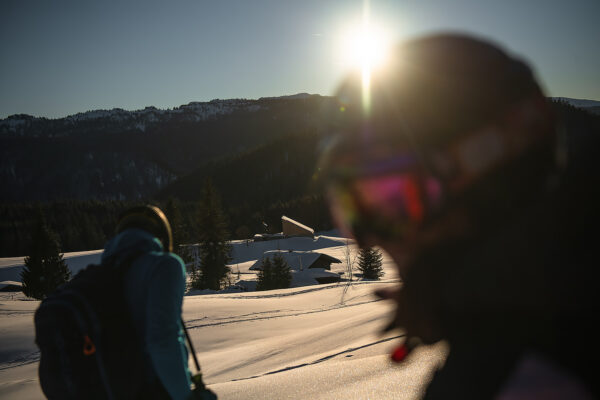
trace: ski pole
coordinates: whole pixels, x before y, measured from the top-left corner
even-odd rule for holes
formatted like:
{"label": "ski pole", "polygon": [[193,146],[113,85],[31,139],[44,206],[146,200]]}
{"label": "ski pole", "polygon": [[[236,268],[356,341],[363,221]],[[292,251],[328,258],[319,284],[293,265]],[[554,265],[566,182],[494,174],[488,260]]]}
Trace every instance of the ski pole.
{"label": "ski pole", "polygon": [[193,357],[197,372],[201,375],[201,369],[196,355],[195,350],[184,321],[182,317],[181,318],[181,324],[185,333],[186,338],[191,352]]}
{"label": "ski pole", "polygon": [[203,381],[201,369],[198,361],[194,347],[184,321],[182,317],[180,318],[182,327],[185,333],[186,338],[188,343],[189,349],[192,354],[197,372],[196,374],[192,376],[192,382],[197,390],[205,391],[206,387]]}

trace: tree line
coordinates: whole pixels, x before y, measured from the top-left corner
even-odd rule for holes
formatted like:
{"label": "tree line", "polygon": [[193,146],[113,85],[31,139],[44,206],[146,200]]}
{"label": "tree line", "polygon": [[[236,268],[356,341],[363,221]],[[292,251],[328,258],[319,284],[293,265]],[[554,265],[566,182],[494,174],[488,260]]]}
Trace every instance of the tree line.
{"label": "tree line", "polygon": [[257,233],[264,233],[265,222],[271,233],[280,230],[280,216],[286,215],[312,227],[317,231],[331,229],[329,211],[323,193],[322,183],[318,178],[318,157],[316,149],[320,138],[315,134],[307,134],[285,136],[275,141],[218,161],[211,161],[188,175],[183,176],[154,196],[141,200],[118,201],[114,200],[71,200],[30,203],[0,203],[0,257],[24,255],[31,241],[31,231],[36,222],[34,217],[36,209],[40,208],[46,217],[48,225],[58,235],[62,250],[66,252],[96,249],[102,248],[111,236],[119,213],[131,206],[150,203],[166,208],[170,202],[178,208],[181,220],[177,225],[180,243],[195,243],[199,233],[196,221],[203,184],[206,179],[211,179],[222,200],[226,224],[233,239],[246,239]]}
{"label": "tree line", "polygon": [[[115,225],[120,213],[133,206],[148,203],[157,205],[163,209],[172,223],[176,241],[180,244],[197,243],[200,228],[197,216],[201,206],[199,201],[181,201],[175,198],[170,198],[162,201],[150,200],[143,202],[99,201],[71,201],[44,203],[6,204],[0,203],[0,257],[25,256],[32,243],[32,233],[37,223],[38,209],[44,215],[47,225],[57,236],[62,252],[68,252],[101,249],[114,234]],[[268,231],[272,233],[281,229],[280,216],[286,215],[318,230],[332,229],[329,212],[323,195],[309,195],[287,201],[275,201],[268,205],[258,205],[255,209],[247,205],[223,207],[226,227],[231,234],[231,239],[250,239],[255,233],[265,233],[264,221],[269,226]]]}
{"label": "tree line", "polygon": [[[204,187],[197,215],[197,224],[199,232],[197,239],[200,245],[200,268],[191,272],[191,288],[218,290],[222,288],[229,280],[230,269],[227,265],[231,259],[230,254],[231,248],[228,241],[229,235],[219,197],[210,181],[206,181]],[[71,274],[61,252],[58,237],[49,227],[42,209],[37,207],[35,226],[31,231],[32,239],[24,260],[25,265],[21,273],[22,290],[25,295],[38,299],[43,299],[59,287],[71,279]],[[181,240],[182,224],[181,212],[175,201],[171,200],[164,206],[164,210],[171,222],[173,233],[174,248],[176,251]]]}

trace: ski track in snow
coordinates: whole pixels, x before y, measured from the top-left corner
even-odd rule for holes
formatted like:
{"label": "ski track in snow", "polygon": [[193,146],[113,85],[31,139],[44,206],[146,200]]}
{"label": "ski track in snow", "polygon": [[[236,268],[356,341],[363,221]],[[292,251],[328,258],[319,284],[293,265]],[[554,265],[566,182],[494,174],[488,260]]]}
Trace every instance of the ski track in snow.
{"label": "ski track in snow", "polygon": [[[367,301],[351,304],[339,304],[326,308],[315,310],[305,311],[289,314],[275,315],[243,319],[236,319],[240,316],[225,318],[222,319],[232,319],[234,320],[195,325],[189,323],[198,320],[186,321],[186,327],[189,329],[193,329],[239,323],[273,319],[278,318],[293,317],[303,315],[313,314],[331,311],[343,308],[352,307],[377,302],[382,301],[382,299],[375,299]],[[253,313],[257,315],[274,313],[282,310],[276,311],[268,311]]]}
{"label": "ski track in snow", "polygon": [[35,312],[35,310],[31,311],[23,310],[0,310],[0,318],[5,317],[18,316],[33,315]]}
{"label": "ski track in snow", "polygon": [[0,371],[25,365],[33,363],[38,362],[40,358],[40,354],[39,350],[37,350],[26,354],[17,358],[0,364]]}
{"label": "ski track in snow", "polygon": [[[318,291],[336,289],[344,285],[343,282],[342,284],[324,285],[320,285],[308,289],[298,290],[294,290],[287,292],[283,293],[269,294],[260,295],[240,296],[223,296],[220,298],[231,299],[259,299],[279,297],[284,297],[298,295]],[[350,286],[370,284],[376,283],[377,284],[386,284],[391,283],[396,284],[401,281],[398,279],[394,280],[376,281],[363,281],[353,282],[349,284],[346,284],[346,286]]]}
{"label": "ski track in snow", "polygon": [[[347,304],[348,301],[367,296],[363,295],[349,299],[342,298],[339,303],[328,307],[315,310],[284,310],[278,309],[238,315],[223,317],[212,318],[215,322],[203,324],[195,324],[195,323],[209,319],[209,317],[205,317],[193,319],[185,320],[187,329],[193,329],[239,323],[279,318],[292,317],[303,315],[312,314],[330,311],[348,307],[352,307],[380,301],[383,299],[373,299],[357,303]],[[260,299],[284,297],[309,293],[325,290],[338,289],[341,285],[335,285],[321,286],[313,288],[301,290],[294,290],[287,293],[269,294],[245,296],[218,296],[222,299],[232,299],[236,300],[251,299]],[[374,283],[381,284],[396,284],[400,280],[391,280],[387,281],[371,281],[355,282],[345,285],[345,289],[359,285]]]}
{"label": "ski track in snow", "polygon": [[259,378],[264,376],[273,375],[278,373],[313,365],[318,364],[331,359],[337,356],[373,346],[379,344],[384,343],[404,337],[406,335],[400,335],[391,337],[372,342],[364,345],[351,348],[332,354],[326,356],[318,359],[314,361],[291,366],[280,369],[262,374],[244,378],[232,379],[231,382],[241,381],[246,380]]}

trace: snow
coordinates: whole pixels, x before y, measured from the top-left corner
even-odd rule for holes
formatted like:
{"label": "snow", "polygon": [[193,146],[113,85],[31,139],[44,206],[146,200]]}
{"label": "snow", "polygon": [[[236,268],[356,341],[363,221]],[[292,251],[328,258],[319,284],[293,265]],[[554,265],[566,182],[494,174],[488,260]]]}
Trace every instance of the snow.
{"label": "snow", "polygon": [[[161,121],[167,121],[175,117],[181,118],[192,121],[204,121],[233,113],[239,111],[256,112],[266,107],[264,105],[258,104],[256,100],[237,99],[213,100],[209,102],[192,102],[186,105],[165,110],[150,106],[143,109],[129,111],[120,108],[92,110],[78,113],[61,118],[53,119],[74,127],[77,123],[100,120],[118,123],[121,129],[129,128],[144,132]],[[30,121],[46,119],[21,114],[11,116],[0,121],[0,131],[23,133],[24,129]]]}
{"label": "snow", "polygon": [[280,96],[272,97],[262,97],[258,100],[277,100],[282,99],[297,100],[301,100],[308,99],[314,96],[320,96],[320,95],[305,93],[296,93],[298,94]]}
{"label": "snow", "polygon": [[4,281],[1,281],[0,284],[0,291],[8,289],[16,289],[20,290],[22,283],[19,281],[15,281],[8,280]]}
{"label": "snow", "polygon": [[[392,305],[373,297],[374,289],[399,285],[393,263],[384,253],[384,278],[380,281],[358,281],[321,285],[314,285],[260,292],[241,292],[189,294],[184,299],[183,316],[194,344],[208,386],[217,393],[220,399],[367,399],[411,399],[419,396],[436,367],[443,363],[447,350],[443,344],[419,348],[401,365],[389,362],[389,354],[402,340],[402,331],[382,336],[379,332],[386,325]],[[38,351],[34,343],[33,315],[40,302],[27,299],[20,293],[0,293],[0,398],[43,399],[37,376]],[[253,272],[248,269],[264,251],[285,248],[301,251],[318,251],[343,260],[346,252],[357,252],[352,241],[334,236],[319,236],[314,238],[291,238],[270,242],[256,242],[236,241],[232,243],[235,256],[232,264],[234,277],[239,267],[241,278],[240,285],[253,283]],[[70,269],[74,271],[99,260],[101,250],[64,254]],[[22,266],[22,258],[0,259],[0,281],[21,279],[4,277],[17,273],[16,268]],[[343,264],[331,264],[341,271],[347,267]],[[190,370],[195,370],[190,358]]]}
{"label": "snow", "polygon": [[262,269],[263,260],[268,257],[272,258],[277,255],[281,256],[290,267],[292,275],[291,287],[295,287],[311,285],[315,285],[319,283],[316,279],[321,278],[333,278],[339,281],[342,271],[335,273],[328,271],[323,268],[309,268],[313,263],[322,256],[328,258],[330,262],[337,263],[341,263],[341,261],[325,254],[313,251],[274,250],[269,250],[264,253],[262,257],[252,264],[249,269],[251,271],[257,271]]}
{"label": "snow", "polygon": [[[72,274],[75,274],[88,265],[94,263],[99,263],[100,261],[102,250],[94,250],[90,251],[86,251],[67,253],[64,254],[64,258]],[[24,257],[11,257],[9,258],[0,258],[0,281],[11,280],[20,282],[21,280],[20,274],[24,264]]]}
{"label": "snow", "polygon": [[272,250],[284,250],[309,251],[321,249],[339,248],[345,246],[348,239],[332,236],[327,236],[321,235],[314,238],[304,237],[292,237],[283,239],[257,242],[242,240],[232,242],[232,255],[236,263],[240,263],[261,258],[264,252]]}
{"label": "snow", "polygon": [[[264,259],[268,257],[272,259],[273,257],[278,256],[282,257],[290,267],[293,270],[300,271],[304,269],[308,269],[315,261],[321,257],[322,253],[311,251],[310,252],[304,251],[282,250],[271,250],[265,252],[262,257],[253,264],[250,268],[250,270],[257,270],[262,269],[262,263]],[[342,263],[339,260],[334,258],[329,260],[335,263],[337,262]]]}
{"label": "snow", "polygon": [[227,100],[213,100],[209,102],[192,102],[186,105],[183,105],[173,110],[179,112],[184,111],[192,114],[192,118],[196,121],[204,121],[222,115],[230,114],[238,110],[243,110],[251,112],[255,112],[263,108],[259,105],[255,104],[255,101],[242,99],[231,99]]}

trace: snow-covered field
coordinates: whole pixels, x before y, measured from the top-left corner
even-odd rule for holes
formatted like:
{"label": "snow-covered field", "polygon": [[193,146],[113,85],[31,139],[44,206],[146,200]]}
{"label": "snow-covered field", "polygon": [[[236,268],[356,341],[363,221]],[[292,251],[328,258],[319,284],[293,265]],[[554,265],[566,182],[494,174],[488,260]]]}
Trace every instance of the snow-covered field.
{"label": "snow-covered field", "polygon": [[[389,352],[403,340],[401,332],[383,336],[378,333],[386,322],[392,306],[372,296],[374,289],[399,284],[392,261],[384,254],[385,277],[380,281],[358,281],[319,285],[298,286],[293,288],[262,292],[223,293],[185,296],[183,314],[202,366],[206,383],[223,399],[392,399],[417,398],[437,366],[444,361],[446,350],[442,344],[419,348],[400,366],[389,361]],[[43,398],[37,378],[38,351],[34,343],[33,316],[39,302],[25,299],[21,293],[2,292],[0,296],[0,398],[29,399]],[[318,251],[343,260],[343,264],[332,264],[332,272],[344,272],[347,249],[357,251],[345,239],[321,235],[318,239],[297,238],[255,243],[235,242],[232,266],[235,277],[239,268],[241,280],[253,280],[256,273],[248,269],[266,250],[287,249],[302,251]],[[65,259],[73,272],[99,260],[100,250],[65,254]],[[0,258],[0,281],[18,281],[23,258]]]}

